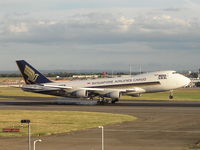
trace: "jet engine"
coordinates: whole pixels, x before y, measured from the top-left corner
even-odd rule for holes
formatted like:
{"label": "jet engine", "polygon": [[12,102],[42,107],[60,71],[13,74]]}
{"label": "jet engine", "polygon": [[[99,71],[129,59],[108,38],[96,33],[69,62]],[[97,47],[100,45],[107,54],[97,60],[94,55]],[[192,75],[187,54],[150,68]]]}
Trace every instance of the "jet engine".
{"label": "jet engine", "polygon": [[120,97],[120,92],[118,91],[115,91],[108,93],[106,96],[113,99],[119,99]]}
{"label": "jet engine", "polygon": [[74,92],[73,91],[72,96],[79,97],[88,97],[88,94],[86,90],[78,90]]}

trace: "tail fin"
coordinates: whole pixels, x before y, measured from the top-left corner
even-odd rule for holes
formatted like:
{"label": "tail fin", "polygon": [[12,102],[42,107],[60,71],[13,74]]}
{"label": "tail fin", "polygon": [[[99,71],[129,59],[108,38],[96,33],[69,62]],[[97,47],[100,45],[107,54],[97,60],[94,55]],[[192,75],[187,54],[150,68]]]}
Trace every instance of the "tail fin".
{"label": "tail fin", "polygon": [[46,83],[53,82],[48,79],[38,71],[25,61],[23,60],[17,60],[16,62],[21,73],[27,85],[28,84],[35,84]]}

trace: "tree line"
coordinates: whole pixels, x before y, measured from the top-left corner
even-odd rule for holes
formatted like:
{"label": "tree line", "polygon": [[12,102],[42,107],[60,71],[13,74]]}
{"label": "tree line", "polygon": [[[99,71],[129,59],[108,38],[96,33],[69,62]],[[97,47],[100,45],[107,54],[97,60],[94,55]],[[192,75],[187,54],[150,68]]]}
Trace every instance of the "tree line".
{"label": "tree line", "polygon": [[[103,74],[101,73],[77,73],[63,72],[57,72],[53,73],[44,73],[45,76],[50,77],[58,77],[56,76],[63,77],[72,77],[74,75],[89,75],[87,74],[93,75],[97,75],[101,76]],[[0,77],[21,77],[21,74],[15,73],[2,73],[1,75],[0,73]],[[127,73],[121,72],[116,72],[118,73],[114,73],[114,75],[124,75]]]}

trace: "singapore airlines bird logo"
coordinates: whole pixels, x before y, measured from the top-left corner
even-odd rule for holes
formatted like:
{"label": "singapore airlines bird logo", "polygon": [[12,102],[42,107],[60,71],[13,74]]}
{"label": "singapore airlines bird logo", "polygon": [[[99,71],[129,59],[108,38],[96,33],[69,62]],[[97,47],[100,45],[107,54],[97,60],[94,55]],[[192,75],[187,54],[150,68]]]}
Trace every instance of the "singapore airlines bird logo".
{"label": "singapore airlines bird logo", "polygon": [[28,76],[28,80],[34,82],[36,81],[39,75],[40,74],[36,74],[30,67],[26,65],[24,71],[24,73]]}

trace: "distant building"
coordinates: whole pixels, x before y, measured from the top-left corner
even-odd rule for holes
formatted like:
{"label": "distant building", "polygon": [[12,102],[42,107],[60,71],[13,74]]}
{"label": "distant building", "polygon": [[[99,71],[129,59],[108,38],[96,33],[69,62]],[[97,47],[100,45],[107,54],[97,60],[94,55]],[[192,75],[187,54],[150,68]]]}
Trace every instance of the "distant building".
{"label": "distant building", "polygon": [[59,76],[56,76],[55,80],[63,80],[63,78]]}
{"label": "distant building", "polygon": [[200,87],[200,82],[196,82],[195,85],[196,87]]}
{"label": "distant building", "polygon": [[94,79],[100,77],[97,75],[73,75],[72,78],[75,79]]}
{"label": "distant building", "polygon": [[200,87],[200,70],[199,68],[198,72],[191,72],[190,70],[186,76],[188,76],[191,80],[191,82],[189,86],[187,87]]}
{"label": "distant building", "polygon": [[108,74],[106,73],[108,72],[102,72],[102,77],[105,78],[106,78]]}
{"label": "distant building", "polygon": [[189,74],[189,77],[193,79],[199,79],[200,75],[198,72],[193,72]]}

